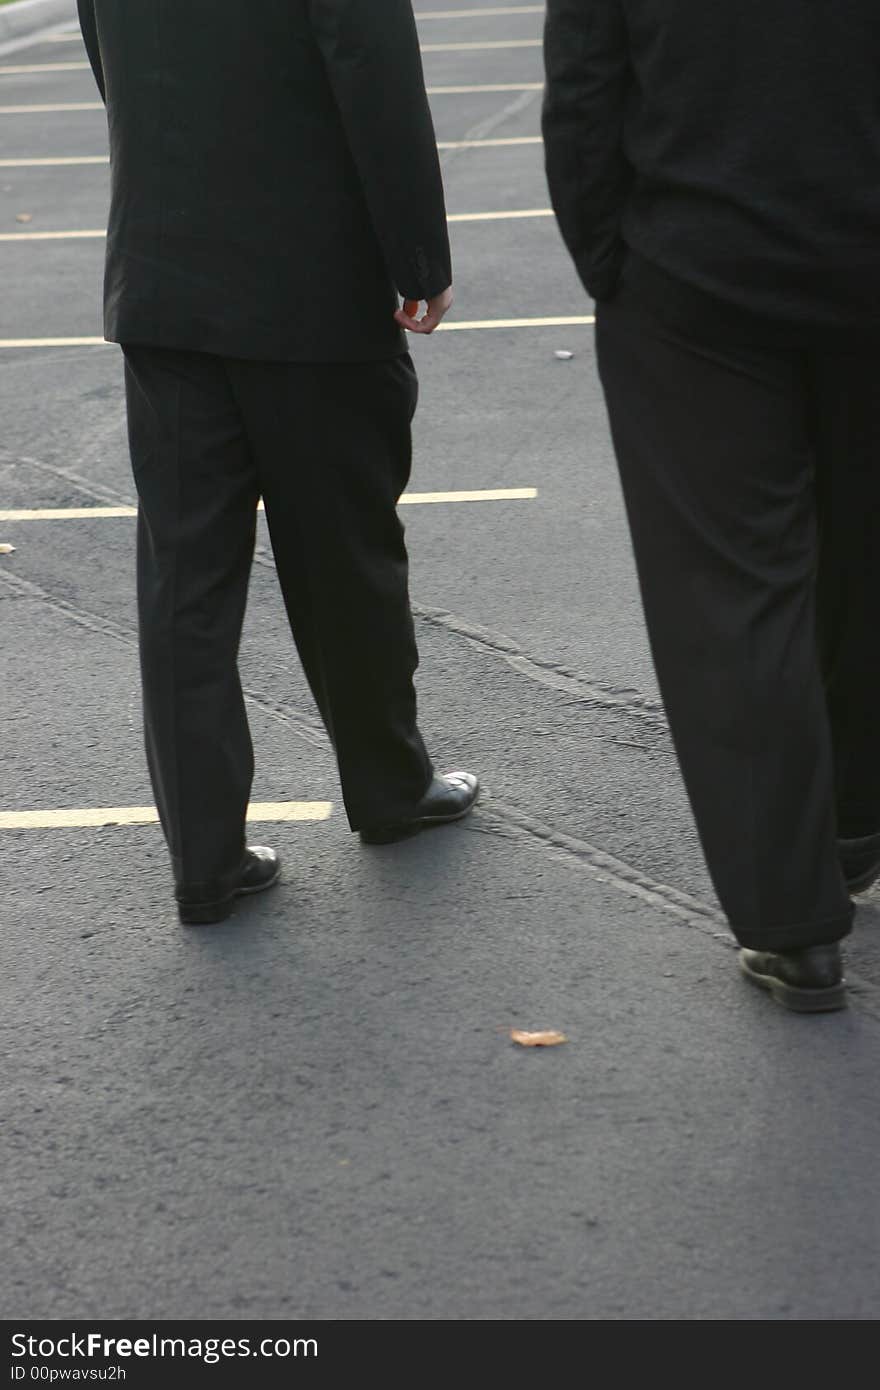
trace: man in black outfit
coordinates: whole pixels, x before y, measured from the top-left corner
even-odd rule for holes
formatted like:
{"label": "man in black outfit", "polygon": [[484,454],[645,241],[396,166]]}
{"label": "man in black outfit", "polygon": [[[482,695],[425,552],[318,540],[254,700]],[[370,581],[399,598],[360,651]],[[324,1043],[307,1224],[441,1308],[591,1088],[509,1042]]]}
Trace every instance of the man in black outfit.
{"label": "man in black outfit", "polygon": [[112,176],[105,287],[105,335],[124,348],[131,456],[138,492],[138,595],[147,754],[153,785],[172,859],[180,917],[189,923],[226,918],[237,896],[270,886],[280,873],[275,852],[243,840],[254,759],[236,663],[261,495],[290,623],[310,686],[336,750],[349,822],[369,844],[388,842],[467,814],[477,797],[477,780],[469,772],[436,776],[417,726],[413,678],[418,659],[408,597],[407,554],[395,507],[409,477],[417,382],[402,330],[431,333],[451,303],[451,270],[441,175],[410,0],[138,0],[78,0],[82,31],[108,114]]}
{"label": "man in black outfit", "polygon": [[740,944],[742,971],[785,1005],[809,1012],[845,1003],[839,943],[852,928],[851,896],[880,877],[880,673],[875,621],[880,599],[880,18],[878,0],[581,0],[549,0],[545,39],[547,82],[543,122],[548,180],[561,231],[597,310],[597,352],[629,518],[652,649],[675,744],[716,888]]}

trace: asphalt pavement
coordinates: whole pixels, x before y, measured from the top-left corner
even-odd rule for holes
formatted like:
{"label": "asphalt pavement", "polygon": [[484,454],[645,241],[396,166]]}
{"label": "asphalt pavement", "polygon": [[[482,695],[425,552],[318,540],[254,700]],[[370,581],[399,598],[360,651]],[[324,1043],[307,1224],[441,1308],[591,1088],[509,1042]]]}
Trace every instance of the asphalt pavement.
{"label": "asphalt pavement", "polygon": [[[412,346],[422,380],[411,497],[403,512],[411,554],[422,726],[438,766],[479,770],[486,794],[470,821],[392,847],[367,849],[347,830],[335,768],[289,639],[263,521],[241,661],[258,758],[254,800],[269,807],[251,838],[276,845],[285,862],[284,884],[211,931],[178,926],[164,847],[155,824],[114,824],[152,800],[143,762],[135,636],[132,503],[118,349],[100,344],[100,287],[108,187],[105,123],[79,37],[65,32],[0,55],[0,537],[2,643],[0,845],[4,870],[0,995],[4,1253],[0,1313],[4,1318],[637,1319],[873,1319],[880,1294],[876,1079],[880,1048],[880,896],[863,899],[849,953],[852,1007],[820,1018],[790,1016],[740,980],[680,784],[647,648],[588,322],[591,312],[549,215],[539,133],[541,6],[418,1],[424,60],[446,179],[456,271],[456,303],[445,331]],[[569,1041],[549,1050],[516,1048],[509,1029],[562,1029]]]}

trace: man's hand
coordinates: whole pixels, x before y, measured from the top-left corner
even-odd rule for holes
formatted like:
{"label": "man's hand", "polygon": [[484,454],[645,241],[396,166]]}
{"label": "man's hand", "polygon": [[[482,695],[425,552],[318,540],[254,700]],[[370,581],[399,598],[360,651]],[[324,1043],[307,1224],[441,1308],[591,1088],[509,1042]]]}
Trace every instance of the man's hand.
{"label": "man's hand", "polygon": [[453,302],[452,286],[426,302],[426,311],[421,318],[416,318],[421,301],[406,300],[401,308],[394,315],[396,322],[409,332],[421,334],[430,334],[436,329]]}

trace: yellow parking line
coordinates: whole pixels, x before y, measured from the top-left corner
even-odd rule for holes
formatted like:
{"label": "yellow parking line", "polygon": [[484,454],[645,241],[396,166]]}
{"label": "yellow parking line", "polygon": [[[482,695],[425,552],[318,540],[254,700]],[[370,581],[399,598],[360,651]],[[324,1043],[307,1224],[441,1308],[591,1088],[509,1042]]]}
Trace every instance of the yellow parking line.
{"label": "yellow parking line", "polygon": [[440,141],[437,146],[439,150],[494,148],[542,144],[542,136],[521,136],[519,137],[503,137],[483,139],[452,141]]}
{"label": "yellow parking line", "polygon": [[84,102],[80,103],[50,103],[22,105],[8,105],[0,106],[0,115],[33,114],[65,113],[87,111],[101,111],[105,108],[101,102]]}
{"label": "yellow parking line", "polygon": [[[521,209],[448,214],[449,223],[465,223],[544,218],[553,217],[553,211],[550,207],[539,209]],[[0,242],[20,242],[89,239],[105,239],[106,233],[105,229],[83,229],[85,230],[40,231],[13,233],[0,233]]]}
{"label": "yellow parking line", "polygon": [[[436,332],[502,329],[590,325],[595,322],[594,316],[564,316],[468,321],[445,321],[438,326]],[[0,339],[0,349],[62,348],[69,347],[102,347],[109,346],[104,338],[98,337],[40,338]]]}
{"label": "yellow parking line", "polygon": [[[541,47],[542,39],[527,39],[483,41],[447,42],[430,43],[421,45],[421,51],[425,53],[453,51],[477,51]],[[81,71],[90,69],[90,64],[86,61],[78,61],[8,65],[0,66],[0,77],[8,75],[32,75],[64,71]]]}
{"label": "yellow parking line", "polygon": [[[477,52],[495,50],[510,50],[528,48],[538,48],[542,46],[542,39],[527,39],[428,43],[421,46],[422,53],[458,52]],[[33,75],[90,70],[89,61],[76,61],[7,65],[0,66],[0,78],[8,76]]]}
{"label": "yellow parking line", "polygon": [[[486,93],[538,91],[543,89],[543,82],[429,86],[426,90],[429,95],[456,95]],[[94,102],[12,105],[0,106],[0,115],[69,113],[103,111],[103,104],[99,101]]]}
{"label": "yellow parking line", "polygon": [[0,521],[7,522],[73,520],[136,517],[137,509],[132,506],[94,506],[96,507],[29,509],[12,509],[0,510]]}
{"label": "yellow parking line", "polygon": [[[95,155],[93,156],[43,157],[24,157],[0,159],[0,168],[56,167],[67,167],[89,165],[109,165],[109,155]],[[438,150],[495,148],[513,146],[537,145],[541,143],[541,136],[502,137],[482,139],[438,142]],[[474,89],[450,89],[449,91],[457,90],[462,91]]]}
{"label": "yellow parking line", "polygon": [[507,49],[538,48],[542,46],[542,39],[531,39],[503,40],[496,41],[446,42],[424,44],[421,48],[422,53],[500,50]]}
{"label": "yellow parking line", "polygon": [[78,347],[107,346],[104,337],[60,337],[58,338],[36,338],[0,339],[0,349],[12,349]]}
{"label": "yellow parking line", "polygon": [[544,82],[522,82],[516,83],[481,84],[430,86],[426,89],[429,96],[434,95],[453,95],[537,91],[543,90]]}
{"label": "yellow parking line", "polygon": [[104,155],[91,156],[15,158],[0,159],[0,168],[16,168],[39,167],[101,165],[109,165],[109,155]]}
{"label": "yellow parking line", "polygon": [[545,218],[553,216],[553,208],[543,209],[519,209],[515,210],[449,214],[447,219],[450,223]]}
{"label": "yellow parking line", "polygon": [[[438,10],[414,11],[418,21],[494,17],[505,17],[520,14],[544,14],[545,5],[511,5],[505,6],[478,8],[458,8]],[[81,36],[78,30],[57,32],[46,36],[44,41],[54,43],[81,42]]]}
{"label": "yellow parking line", "polygon": [[86,70],[90,69],[90,64],[85,61],[72,61],[50,63],[11,65],[0,66],[0,76],[48,73],[52,72]]}
{"label": "yellow parking line", "polygon": [[516,5],[510,6],[469,9],[451,9],[431,11],[415,11],[416,19],[420,21],[425,20],[437,20],[509,16],[519,14],[543,14],[545,10],[545,5]]}
{"label": "yellow parking line", "polygon": [[532,500],[538,497],[538,490],[533,488],[503,489],[417,493],[404,493],[400,499],[400,504],[462,503],[516,500]]}
{"label": "yellow parking line", "polygon": [[476,321],[443,321],[435,331],[461,331],[542,327],[560,327],[590,325],[595,323],[595,315],[587,316],[564,316]]}
{"label": "yellow parking line", "polygon": [[[102,827],[156,824],[159,818],[155,807],[127,807],[47,809],[15,812],[0,812],[0,829],[46,829]],[[250,804],[246,818],[250,823],[266,822],[312,822],[328,820],[331,816],[333,807],[332,802],[268,802]]]}
{"label": "yellow parking line", "polygon": [[[53,521],[95,519],[134,518],[138,513],[134,506],[96,506],[72,508],[14,509],[0,510],[0,522]],[[520,488],[443,491],[416,493],[412,492],[404,493],[400,500],[400,505],[414,505],[522,500],[534,500],[539,495],[536,487]],[[258,510],[264,510],[261,502]]]}
{"label": "yellow parking line", "polygon": [[102,239],[106,237],[106,231],[101,229],[93,230],[47,231],[39,231],[24,233],[0,233],[0,242],[39,241],[89,239]]}

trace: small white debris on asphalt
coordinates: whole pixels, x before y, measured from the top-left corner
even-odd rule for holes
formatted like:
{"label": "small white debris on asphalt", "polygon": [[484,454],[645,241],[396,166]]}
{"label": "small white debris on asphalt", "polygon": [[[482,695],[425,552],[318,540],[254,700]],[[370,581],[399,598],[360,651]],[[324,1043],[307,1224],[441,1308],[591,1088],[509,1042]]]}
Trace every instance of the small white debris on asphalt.
{"label": "small white debris on asphalt", "polygon": [[559,349],[554,352],[554,357],[558,360],[568,360],[572,359],[574,355],[572,351]]}

